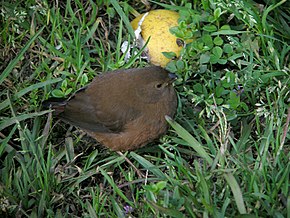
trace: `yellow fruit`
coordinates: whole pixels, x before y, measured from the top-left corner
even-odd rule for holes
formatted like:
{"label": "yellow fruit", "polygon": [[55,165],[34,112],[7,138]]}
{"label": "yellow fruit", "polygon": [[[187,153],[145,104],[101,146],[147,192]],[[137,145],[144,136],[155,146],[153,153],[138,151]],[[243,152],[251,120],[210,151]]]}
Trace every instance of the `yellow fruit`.
{"label": "yellow fruit", "polygon": [[[155,10],[148,12],[147,16],[143,14],[134,19],[131,23],[134,30],[136,30],[140,24],[141,34],[144,41],[143,43],[144,45],[150,36],[151,37],[147,46],[149,56],[149,60],[152,64],[164,67],[170,60],[163,55],[162,52],[174,52],[178,57],[182,48],[182,45],[177,45],[178,41],[176,37],[172,34],[171,34],[169,30],[171,27],[178,26],[178,22],[179,14],[176,12],[168,10]],[[138,23],[141,19],[141,21],[138,25]],[[143,23],[142,19],[143,17]]]}

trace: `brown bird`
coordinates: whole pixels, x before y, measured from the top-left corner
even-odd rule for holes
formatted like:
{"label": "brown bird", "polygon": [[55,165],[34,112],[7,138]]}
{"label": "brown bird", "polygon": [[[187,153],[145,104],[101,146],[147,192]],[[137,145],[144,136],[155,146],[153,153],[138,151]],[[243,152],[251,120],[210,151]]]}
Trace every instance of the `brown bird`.
{"label": "brown bird", "polygon": [[91,136],[102,144],[111,149],[117,151],[124,151],[136,149],[143,146],[157,138],[166,132],[168,126],[165,117],[166,115],[173,117],[177,107],[177,97],[174,89],[172,83],[176,76],[160,67],[153,66],[144,68],[112,71],[96,77],[89,85],[76,92],[71,98],[61,101],[47,100],[44,105],[51,105],[52,109],[55,109],[55,114],[63,120],[84,130]]}

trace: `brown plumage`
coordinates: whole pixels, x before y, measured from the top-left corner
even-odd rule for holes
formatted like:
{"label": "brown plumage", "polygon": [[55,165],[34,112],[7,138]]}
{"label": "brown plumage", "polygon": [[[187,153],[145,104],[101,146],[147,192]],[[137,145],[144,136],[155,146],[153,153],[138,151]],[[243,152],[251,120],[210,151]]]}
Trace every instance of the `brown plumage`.
{"label": "brown plumage", "polygon": [[176,76],[159,67],[154,67],[138,68],[140,69],[119,70],[108,72],[96,77],[88,86],[77,91],[73,97],[63,101],[46,101],[45,105],[51,105],[58,117],[65,121],[82,129],[102,144],[113,150],[120,151],[132,150],[140,147],[157,138],[166,132],[168,126],[164,116],[167,115],[173,117],[175,113],[177,105],[177,98],[172,83]]}

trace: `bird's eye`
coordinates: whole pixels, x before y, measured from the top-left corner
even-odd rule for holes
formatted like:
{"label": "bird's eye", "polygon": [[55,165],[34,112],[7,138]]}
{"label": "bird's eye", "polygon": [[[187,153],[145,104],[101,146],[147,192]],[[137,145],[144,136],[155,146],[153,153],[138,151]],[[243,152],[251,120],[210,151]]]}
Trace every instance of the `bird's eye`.
{"label": "bird's eye", "polygon": [[155,88],[160,89],[162,87],[162,83],[157,83],[155,86]]}

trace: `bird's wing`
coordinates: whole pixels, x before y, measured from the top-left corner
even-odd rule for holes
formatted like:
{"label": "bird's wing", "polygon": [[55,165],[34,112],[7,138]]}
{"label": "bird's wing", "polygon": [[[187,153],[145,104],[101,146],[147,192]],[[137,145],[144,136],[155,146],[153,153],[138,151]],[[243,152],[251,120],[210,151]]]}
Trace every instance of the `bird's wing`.
{"label": "bird's wing", "polygon": [[[76,93],[68,102],[63,113],[59,115],[61,118],[70,123],[83,129],[93,132],[112,132],[117,133],[122,131],[125,124],[131,120],[135,119],[142,113],[132,105],[128,105],[125,100],[119,99],[123,96],[120,92],[120,96],[115,96],[107,95],[103,93],[94,92],[88,88],[83,88]],[[116,99],[117,101],[113,100]]]}

